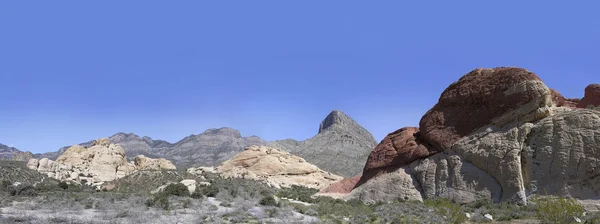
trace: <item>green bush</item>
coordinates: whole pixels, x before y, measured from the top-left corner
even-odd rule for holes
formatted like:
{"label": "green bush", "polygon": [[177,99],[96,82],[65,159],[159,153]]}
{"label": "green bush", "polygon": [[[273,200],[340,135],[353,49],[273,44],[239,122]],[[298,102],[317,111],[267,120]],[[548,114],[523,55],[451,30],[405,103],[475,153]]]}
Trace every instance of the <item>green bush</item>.
{"label": "green bush", "polygon": [[300,186],[295,185],[290,188],[284,188],[279,190],[276,195],[281,198],[287,198],[296,200],[310,203],[314,203],[316,201],[310,197],[318,192],[318,190]]}
{"label": "green bush", "polygon": [[206,196],[209,197],[214,197],[218,194],[219,190],[219,188],[215,186],[211,185],[209,186],[205,186],[201,188],[201,193]]}
{"label": "green bush", "polygon": [[582,217],[584,210],[583,206],[579,204],[577,200],[572,198],[561,197],[555,196],[546,196],[542,197],[536,196],[533,201],[536,205],[537,213],[537,217],[545,223],[568,223],[572,221],[574,217]]}
{"label": "green bush", "polygon": [[12,196],[36,196],[38,195],[37,191],[33,186],[29,185],[14,186],[10,185],[11,186],[8,186],[9,191]]}
{"label": "green bush", "polygon": [[7,190],[9,186],[13,185],[12,184],[10,181],[4,180],[1,182],[0,183],[0,190]]}
{"label": "green bush", "polygon": [[274,197],[272,196],[264,196],[259,202],[260,205],[267,206],[277,206],[278,204]]}
{"label": "green bush", "polygon": [[58,183],[58,186],[63,189],[65,190],[69,188],[69,186],[66,182],[62,181]]}
{"label": "green bush", "polygon": [[170,208],[170,203],[168,197],[168,195],[164,194],[158,194],[153,198],[148,199],[145,203],[146,206],[151,207],[157,207],[167,210]]}
{"label": "green bush", "polygon": [[201,193],[203,192],[201,192],[197,189],[194,193],[191,194],[191,197],[195,199],[201,199],[205,196]]}
{"label": "green bush", "polygon": [[181,183],[176,183],[178,184],[170,184],[166,187],[162,193],[168,196],[174,195],[175,196],[190,196],[190,193],[188,189],[185,185]]}

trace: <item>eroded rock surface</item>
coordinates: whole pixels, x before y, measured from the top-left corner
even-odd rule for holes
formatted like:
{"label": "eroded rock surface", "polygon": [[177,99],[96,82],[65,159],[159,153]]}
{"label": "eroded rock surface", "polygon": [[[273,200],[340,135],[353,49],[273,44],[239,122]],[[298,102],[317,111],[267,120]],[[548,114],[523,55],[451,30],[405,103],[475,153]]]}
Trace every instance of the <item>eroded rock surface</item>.
{"label": "eroded rock surface", "polygon": [[163,158],[155,159],[149,158],[145,156],[141,155],[138,156],[134,158],[134,164],[138,170],[172,170],[176,169],[176,166],[172,164],[169,160]]}
{"label": "eroded rock surface", "polygon": [[420,184],[422,194],[424,199],[446,198],[459,203],[465,203],[480,200],[490,200],[498,203],[502,194],[502,189],[499,183],[491,176],[476,166],[456,155],[443,152],[411,163],[410,167],[412,172]]}
{"label": "eroded rock surface", "polygon": [[[307,162],[302,158],[277,149],[263,146],[251,146],[236,155],[230,160],[224,162],[219,166],[214,169],[214,172],[219,174],[224,178],[241,178],[259,180],[263,181],[274,187],[289,187],[296,185],[312,188],[320,189],[328,187],[332,183],[343,178],[322,170],[316,166]],[[188,169],[188,172],[197,173],[199,169]],[[202,168],[203,172],[210,169]]]}
{"label": "eroded rock surface", "polygon": [[138,168],[135,164],[127,161],[123,148],[116,144],[111,144],[109,139],[104,139],[95,140],[90,148],[86,148],[79,145],[75,145],[69,148],[55,161],[50,160],[46,158],[29,160],[27,166],[32,169],[56,179],[76,183],[83,183],[93,185],[97,185],[123,177],[139,170],[151,168],[162,169],[176,169],[170,162],[163,159],[147,159],[141,158],[137,160],[142,166]]}
{"label": "eroded rock surface", "polygon": [[345,199],[353,199],[355,198],[369,204],[379,202],[392,202],[396,200],[405,201],[422,201],[423,199],[420,190],[421,187],[418,181],[412,173],[409,166],[398,168],[392,171],[384,173],[373,178],[367,182],[353,189],[351,193]]}
{"label": "eroded rock surface", "polygon": [[487,125],[503,126],[508,123],[534,121],[549,115],[550,107],[553,103],[550,90],[535,74],[524,69],[518,68],[501,67],[492,69],[477,69],[470,72],[448,87],[442,94],[437,104],[424,115],[420,122],[421,135],[425,141],[442,150],[450,148],[454,142],[472,133],[478,129]]}
{"label": "eroded rock surface", "polygon": [[584,199],[589,198],[597,199],[600,193],[600,111],[590,110],[574,110],[558,114],[540,121],[532,128],[524,156],[527,161],[524,176],[528,189],[533,192],[566,195]]}
{"label": "eroded rock surface", "polygon": [[415,127],[406,127],[389,134],[372,150],[368,158],[363,172],[367,172],[376,169],[390,167],[398,167],[406,165],[418,159],[423,158],[438,152],[434,150],[426,143],[421,142],[419,138],[419,129]]}

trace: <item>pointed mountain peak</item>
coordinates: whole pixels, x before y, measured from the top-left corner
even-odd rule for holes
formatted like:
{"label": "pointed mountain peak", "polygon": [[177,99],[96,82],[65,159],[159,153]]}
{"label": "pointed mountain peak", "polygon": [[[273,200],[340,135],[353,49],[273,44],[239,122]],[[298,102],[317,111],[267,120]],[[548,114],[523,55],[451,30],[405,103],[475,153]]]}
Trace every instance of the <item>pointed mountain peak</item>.
{"label": "pointed mountain peak", "polygon": [[320,125],[319,132],[320,133],[334,126],[354,126],[358,124],[354,121],[354,120],[344,113],[338,110],[333,110],[321,123]]}

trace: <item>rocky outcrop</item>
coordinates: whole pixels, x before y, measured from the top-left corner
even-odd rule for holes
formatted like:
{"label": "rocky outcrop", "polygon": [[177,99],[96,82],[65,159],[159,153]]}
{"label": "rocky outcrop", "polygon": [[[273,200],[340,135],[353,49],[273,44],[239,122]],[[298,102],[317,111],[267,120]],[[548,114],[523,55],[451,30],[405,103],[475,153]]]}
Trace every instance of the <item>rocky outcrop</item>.
{"label": "rocky outcrop", "polygon": [[334,198],[343,198],[353,190],[361,178],[361,175],[350,178],[345,178],[330,185],[330,186],[319,191],[315,196],[326,196]]}
{"label": "rocky outcrop", "polygon": [[334,110],[323,120],[319,126],[319,130],[317,135],[304,141],[287,140],[277,141],[269,143],[270,147],[278,148],[299,156],[305,159],[309,162],[324,170],[346,177],[351,177],[361,173],[362,169],[370,152],[377,144],[372,134],[343,112]]}
{"label": "rocky outcrop", "polygon": [[145,156],[141,155],[138,156],[134,158],[134,164],[138,170],[172,170],[176,169],[176,166],[171,163],[171,161],[162,158],[156,159],[149,158]]}
{"label": "rocky outcrop", "polygon": [[421,141],[420,136],[419,129],[415,127],[405,127],[387,135],[371,152],[364,167],[362,175],[358,183],[356,184],[360,185],[380,174],[384,173],[409,164],[415,160],[427,157],[438,152],[429,144]]}
{"label": "rocky outcrop", "polygon": [[48,158],[36,159],[30,159],[27,166],[32,169],[56,179],[76,183],[83,183],[93,185],[99,185],[105,182],[121,178],[137,171],[151,168],[164,169],[176,169],[171,163],[162,159],[158,159],[154,160],[141,157],[136,161],[142,166],[138,167],[133,163],[127,161],[123,148],[116,144],[111,144],[109,139],[104,138],[94,141],[91,147],[87,148],[79,145],[75,145],[69,148],[55,161],[49,160]]}
{"label": "rocky outcrop", "polygon": [[582,108],[595,108],[600,107],[600,84],[591,84],[585,88],[585,94],[578,104],[577,107]]}
{"label": "rocky outcrop", "polygon": [[[307,162],[302,158],[286,152],[279,151],[278,149],[262,146],[251,146],[236,155],[230,160],[224,162],[219,166],[214,169],[214,172],[219,174],[222,178],[240,178],[258,180],[263,181],[274,187],[289,187],[296,185],[312,188],[321,189],[328,187],[332,183],[342,179],[342,177],[323,171],[316,166]],[[188,169],[188,172],[198,173],[199,169]],[[202,169],[204,173],[209,169]]]}
{"label": "rocky outcrop", "polygon": [[370,204],[378,202],[392,202],[396,200],[403,201],[422,201],[423,199],[420,190],[421,187],[418,181],[408,167],[400,167],[374,177],[367,182],[361,185],[357,185],[348,196],[348,198],[355,198]]}
{"label": "rocky outcrop", "polygon": [[491,69],[477,69],[467,74],[451,85],[443,92],[437,104],[424,115],[420,122],[420,131],[422,139],[440,150],[449,149],[457,140],[474,132],[478,129],[488,125],[502,126],[512,122],[523,122],[534,121],[549,115],[550,107],[553,103],[550,90],[535,74],[524,69],[503,67]]}
{"label": "rocky outcrop", "polygon": [[[416,200],[441,197],[464,203],[484,199],[488,199],[496,202],[507,201],[525,204],[529,195],[540,193],[547,193],[586,199],[596,199],[600,197],[600,179],[597,174],[600,167],[600,111],[592,110],[595,87],[586,87],[586,97],[580,101],[576,99],[566,99],[559,93],[546,87],[535,74],[519,68],[497,68],[493,69],[476,69],[449,86],[442,94],[438,103],[422,117],[419,128],[403,128],[389,135],[373,150],[359,181],[347,180],[334,184],[320,195],[341,189],[345,199],[358,198],[366,202],[387,201],[391,198],[407,198]],[[348,194],[348,184],[356,183]],[[416,189],[420,195],[413,194]]]}

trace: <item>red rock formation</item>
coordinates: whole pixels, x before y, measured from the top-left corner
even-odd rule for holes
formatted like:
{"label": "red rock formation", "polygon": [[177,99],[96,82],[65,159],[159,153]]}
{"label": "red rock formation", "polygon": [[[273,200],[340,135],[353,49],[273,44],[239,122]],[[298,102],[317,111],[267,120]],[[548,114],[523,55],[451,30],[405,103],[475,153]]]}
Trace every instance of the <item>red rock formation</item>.
{"label": "red rock formation", "polygon": [[436,150],[427,143],[421,141],[418,127],[405,127],[389,134],[371,151],[363,170],[363,174],[356,185],[356,188],[368,180],[382,174],[400,167],[405,166],[416,160],[427,157],[440,151]]}
{"label": "red rock formation", "polygon": [[550,93],[548,89],[535,74],[524,69],[516,68],[501,67],[492,69],[476,69],[467,74],[451,85],[442,93],[438,103],[423,116],[420,122],[420,131],[423,139],[437,149],[447,149],[460,138],[468,135],[477,129],[492,123],[506,113],[520,110],[512,116],[519,117],[532,113],[545,104],[551,104]]}
{"label": "red rock formation", "polygon": [[336,194],[337,193],[342,194],[346,194],[351,192],[354,188],[358,182],[360,180],[361,176],[357,176],[350,178],[346,178],[340,181],[336,182],[332,184],[328,187],[320,191],[319,194],[325,194],[332,193]]}
{"label": "red rock formation", "polygon": [[577,106],[580,101],[580,99],[574,98],[566,98],[563,96],[557,91],[553,89],[550,89],[552,98],[552,100],[557,107],[568,107],[573,108],[577,107]]}
{"label": "red rock formation", "polygon": [[589,106],[593,106],[595,107],[600,106],[600,84],[590,84],[585,88],[585,92],[584,96],[579,102],[577,106],[577,107],[582,108],[586,108]]}
{"label": "red rock formation", "polygon": [[397,167],[406,165],[418,159],[426,157],[436,152],[433,150],[426,144],[420,141],[419,136],[419,128],[415,127],[405,127],[387,135],[371,152],[364,167],[363,172],[367,172],[375,169],[395,166]]}

